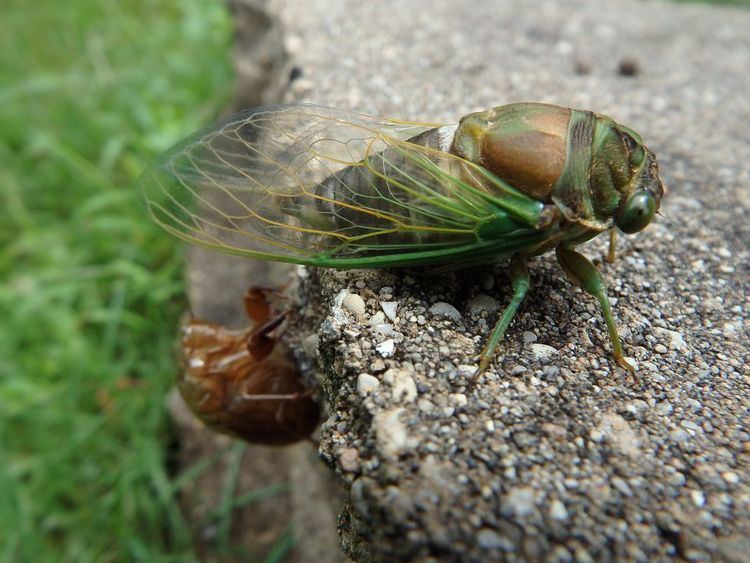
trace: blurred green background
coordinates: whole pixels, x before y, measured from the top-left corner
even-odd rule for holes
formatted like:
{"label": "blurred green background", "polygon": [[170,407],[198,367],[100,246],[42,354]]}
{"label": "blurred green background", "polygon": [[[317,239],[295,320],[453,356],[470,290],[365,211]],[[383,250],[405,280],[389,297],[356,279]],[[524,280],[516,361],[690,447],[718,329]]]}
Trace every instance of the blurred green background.
{"label": "blurred green background", "polygon": [[182,482],[167,475],[169,432],[163,400],[174,375],[173,353],[178,318],[186,308],[179,245],[150,222],[132,185],[148,162],[184,135],[211,120],[228,102],[234,88],[230,57],[232,27],[224,4],[215,0],[40,0],[5,0],[0,21],[0,403],[0,561],[185,561],[192,557],[191,539],[174,496]]}
{"label": "blurred green background", "polygon": [[230,60],[232,27],[224,5],[216,0],[39,0],[5,0],[0,21],[0,405],[0,561],[183,561],[196,558],[175,495],[205,464],[178,476],[168,472],[169,428],[163,401],[174,376],[173,352],[178,318],[186,308],[179,245],[150,222],[132,185],[147,163],[179,138],[211,120],[228,103],[234,86]]}

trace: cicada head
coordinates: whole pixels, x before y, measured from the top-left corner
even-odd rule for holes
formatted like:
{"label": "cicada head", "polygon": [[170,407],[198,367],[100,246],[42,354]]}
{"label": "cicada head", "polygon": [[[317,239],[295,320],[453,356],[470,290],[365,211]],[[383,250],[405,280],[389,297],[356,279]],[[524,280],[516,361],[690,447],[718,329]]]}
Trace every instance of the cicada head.
{"label": "cicada head", "polygon": [[634,233],[643,229],[650,223],[660,206],[660,202],[665,190],[659,175],[658,165],[654,155],[643,143],[638,134],[623,125],[615,125],[622,141],[624,150],[628,157],[628,163],[630,170],[630,177],[622,192],[621,200],[615,215],[615,223],[619,229],[626,233]]}
{"label": "cicada head", "polygon": [[469,115],[462,119],[455,133],[452,150],[456,155],[482,166],[516,189],[544,203],[555,203],[567,220],[600,231],[616,225],[626,233],[638,232],[648,224],[659,207],[663,189],[654,157],[635,132],[605,116],[586,111],[539,103],[516,103]]}

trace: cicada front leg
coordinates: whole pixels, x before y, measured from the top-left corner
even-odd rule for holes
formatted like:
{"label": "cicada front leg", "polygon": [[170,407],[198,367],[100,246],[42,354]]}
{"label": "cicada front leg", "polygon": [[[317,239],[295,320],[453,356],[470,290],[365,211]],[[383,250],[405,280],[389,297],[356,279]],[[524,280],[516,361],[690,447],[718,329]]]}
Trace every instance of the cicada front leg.
{"label": "cicada front leg", "polygon": [[605,259],[607,262],[611,263],[615,262],[616,258],[616,245],[617,233],[615,228],[611,228],[609,231],[609,244],[608,253]]}
{"label": "cicada front leg", "polygon": [[245,292],[244,303],[246,314],[253,322],[253,327],[247,338],[247,348],[254,359],[259,361],[271,354],[278,338],[272,333],[283,323],[286,317],[286,313],[275,314],[268,295],[281,293],[278,289],[262,286],[252,286]]}
{"label": "cicada front leg", "polygon": [[596,268],[586,257],[570,248],[563,246],[558,246],[556,250],[557,259],[561,267],[571,280],[588,293],[594,296],[598,301],[606,324],[613,349],[614,358],[619,365],[631,373],[636,380],[635,368],[625,357],[606,291],[606,286],[600,272]]}
{"label": "cicada front leg", "polygon": [[510,302],[497,322],[480,356],[480,363],[476,373],[477,376],[486,370],[493,358],[496,349],[522,302],[530,286],[530,279],[525,258],[518,256],[512,258],[509,269],[510,273],[513,295]]}

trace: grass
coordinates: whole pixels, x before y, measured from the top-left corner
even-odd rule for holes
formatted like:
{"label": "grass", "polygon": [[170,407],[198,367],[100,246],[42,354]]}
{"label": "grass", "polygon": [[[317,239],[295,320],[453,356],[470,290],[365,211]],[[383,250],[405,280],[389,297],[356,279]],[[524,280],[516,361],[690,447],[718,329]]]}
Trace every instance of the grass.
{"label": "grass", "polygon": [[231,24],[222,4],[213,0],[75,0],[70,2],[7,0],[0,23],[0,356],[0,561],[182,561],[193,558],[191,540],[174,495],[182,481],[170,479],[166,469],[168,430],[163,400],[174,374],[173,349],[177,318],[185,308],[180,247],[148,221],[132,184],[146,163],[180,137],[209,121],[228,100],[233,85],[230,62]]}

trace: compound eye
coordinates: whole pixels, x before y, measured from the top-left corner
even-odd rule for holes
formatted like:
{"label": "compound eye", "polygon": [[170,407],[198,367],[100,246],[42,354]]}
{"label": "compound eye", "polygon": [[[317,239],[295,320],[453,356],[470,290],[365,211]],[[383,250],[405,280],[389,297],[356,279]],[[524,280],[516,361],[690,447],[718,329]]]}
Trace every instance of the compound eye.
{"label": "compound eye", "polygon": [[645,157],[645,152],[643,146],[639,143],[630,135],[626,132],[621,132],[622,138],[628,152],[630,162],[633,168],[638,168],[642,163]]}
{"label": "compound eye", "polygon": [[640,231],[646,227],[652,220],[656,210],[656,201],[648,192],[641,190],[628,199],[616,219],[616,223],[619,229],[625,233],[631,234]]}

